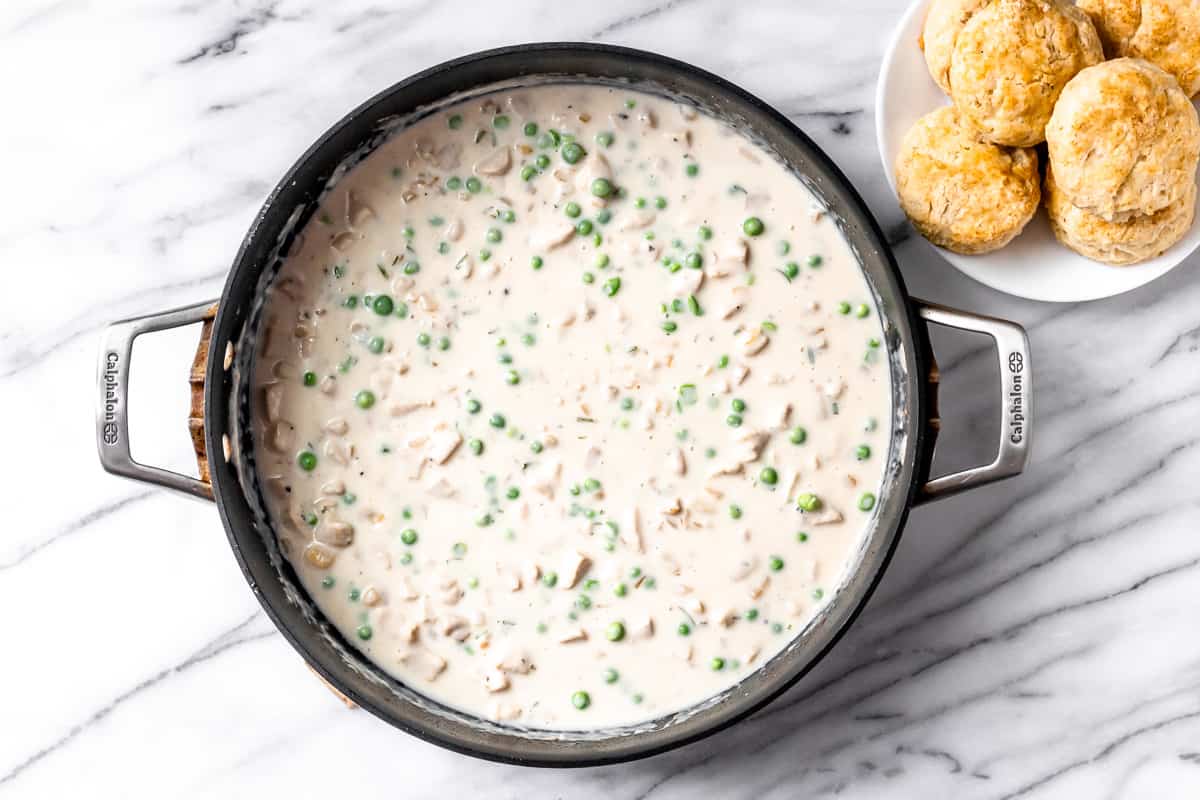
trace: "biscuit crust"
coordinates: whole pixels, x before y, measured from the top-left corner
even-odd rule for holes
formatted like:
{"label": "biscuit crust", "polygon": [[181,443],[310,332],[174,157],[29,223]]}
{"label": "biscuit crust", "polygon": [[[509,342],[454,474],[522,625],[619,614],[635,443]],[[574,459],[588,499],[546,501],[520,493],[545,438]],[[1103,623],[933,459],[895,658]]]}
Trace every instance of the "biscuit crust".
{"label": "biscuit crust", "polygon": [[1077,0],[1077,5],[1090,16],[1101,38],[1108,58],[1132,57],[1145,59],[1175,76],[1189,98],[1200,94],[1200,0]]}
{"label": "biscuit crust", "polygon": [[1043,142],[1047,123],[1063,88],[1080,70],[1104,60],[1100,39],[1087,14],[1059,0],[994,0],[970,16],[955,39],[949,75],[950,95],[965,119],[988,140],[1009,146],[1026,147]]}
{"label": "biscuit crust", "polygon": [[1075,205],[1112,222],[1132,216],[1153,214],[1179,201],[1194,185],[1200,153],[1200,117],[1173,77],[1145,61],[1125,58],[1109,61],[1082,71],[1065,88],[1046,129],[1049,157],[1059,189]]}
{"label": "biscuit crust", "polygon": [[1040,199],[1039,173],[1034,149],[1013,149],[980,140],[970,128],[963,125],[958,110],[948,105],[922,117],[905,136],[896,165],[896,183],[902,209],[919,232],[932,243],[958,253],[975,254],[996,250],[1016,237],[1037,211]]}
{"label": "biscuit crust", "polygon": [[1049,165],[1046,172],[1044,198],[1054,235],[1066,246],[1090,259],[1118,266],[1132,265],[1159,256],[1185,236],[1193,223],[1197,191],[1196,183],[1192,183],[1181,199],[1154,214],[1133,217],[1121,222],[1112,222],[1073,205],[1055,183],[1053,169]]}
{"label": "biscuit crust", "polygon": [[933,79],[946,94],[950,95],[950,80],[949,76],[953,49],[959,33],[974,13],[988,4],[992,0],[933,0],[927,13],[922,32],[921,43],[928,68]]}

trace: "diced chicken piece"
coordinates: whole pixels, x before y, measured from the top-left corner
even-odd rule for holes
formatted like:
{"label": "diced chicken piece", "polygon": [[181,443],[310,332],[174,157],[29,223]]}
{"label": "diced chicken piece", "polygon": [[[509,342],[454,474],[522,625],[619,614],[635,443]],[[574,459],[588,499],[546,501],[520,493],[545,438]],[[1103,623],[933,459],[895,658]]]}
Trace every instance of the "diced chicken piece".
{"label": "diced chicken piece", "polygon": [[[521,566],[519,574],[525,585],[533,586],[541,575],[541,571],[539,565],[532,561],[526,561]],[[526,503],[525,508],[529,508]]]}
{"label": "diced chicken piece", "polygon": [[686,128],[681,128],[672,130],[665,130],[664,135],[669,141],[678,145],[685,150],[689,150],[692,145],[693,135],[691,130]]}
{"label": "diced chicken piece", "polygon": [[522,707],[517,704],[494,702],[489,705],[489,714],[493,720],[501,722],[509,721],[513,721],[519,718],[523,712]]}
{"label": "diced chicken piece", "polygon": [[587,633],[580,625],[572,625],[563,630],[559,635],[557,641],[563,644],[587,640]]}
{"label": "diced chicken piece", "polygon": [[528,674],[533,668],[533,664],[528,655],[516,650],[508,650],[498,656],[495,663],[497,668],[505,673],[516,674]]}
{"label": "diced chicken piece", "polygon": [[752,573],[758,564],[758,560],[756,556],[752,554],[748,554],[737,561],[731,573],[731,578],[735,581],[739,581],[744,579]]}
{"label": "diced chicken piece", "polygon": [[415,669],[419,670],[425,680],[433,681],[446,669],[447,663],[445,659],[427,648],[420,647],[404,651],[400,654],[400,660]]}
{"label": "diced chicken piece", "polygon": [[431,407],[435,404],[430,400],[428,401],[401,401],[393,402],[388,408],[389,414],[394,417],[406,416],[420,409]]}
{"label": "diced chicken piece", "polygon": [[462,443],[462,437],[457,431],[451,430],[436,431],[430,436],[427,451],[427,458],[435,464],[445,464]]}
{"label": "diced chicken piece", "polygon": [[739,452],[745,459],[746,462],[754,461],[760,458],[763,450],[770,437],[769,432],[757,429],[748,431],[741,435],[738,439],[739,444],[743,445],[746,449]]}
{"label": "diced chicken piece", "polygon": [[472,277],[475,265],[473,256],[469,253],[465,253],[456,260],[454,267],[455,274],[459,280],[465,281]]}
{"label": "diced chicken piece", "polygon": [[419,594],[408,575],[403,575],[397,583],[399,598],[406,601],[411,601],[419,598]]}
{"label": "diced chicken piece", "polygon": [[444,499],[449,499],[457,494],[457,490],[453,483],[452,483],[444,477],[438,477],[430,483],[427,489],[431,495]]}
{"label": "diced chicken piece", "polygon": [[842,379],[836,379],[828,382],[823,385],[821,389],[823,395],[830,400],[835,400],[841,397],[846,388],[846,382]]}
{"label": "diced chicken piece", "polygon": [[564,588],[570,589],[574,587],[582,575],[591,564],[590,557],[578,551],[573,551],[564,558],[558,574]]}
{"label": "diced chicken piece", "polygon": [[500,670],[493,669],[486,671],[483,675],[483,684],[486,690],[491,693],[495,693],[503,691],[509,688],[510,684],[508,676]]}
{"label": "diced chicken piece", "polygon": [[668,469],[674,474],[678,476],[682,476],[686,474],[687,466],[684,454],[682,448],[674,448],[668,456]]}
{"label": "diced chicken piece", "polygon": [[672,297],[681,298],[694,295],[699,292],[704,281],[705,275],[704,271],[699,269],[685,268],[676,272],[672,279]]}
{"label": "diced chicken piece", "polygon": [[456,584],[442,590],[439,595],[439,601],[445,605],[451,606],[456,605],[461,599],[463,595],[463,590]]}
{"label": "diced chicken piece", "polygon": [[653,129],[657,127],[657,117],[650,109],[643,109],[637,115],[637,123],[644,129]]}
{"label": "diced chicken piece", "polygon": [[323,394],[332,395],[336,388],[336,378],[331,375],[323,378],[318,387]]}
{"label": "diced chicken piece", "polygon": [[401,642],[410,644],[416,641],[419,627],[416,621],[404,619],[400,621],[396,627],[397,637]]}
{"label": "diced chicken piece", "polygon": [[343,466],[348,465],[352,454],[352,447],[343,440],[339,439],[330,439],[325,442],[323,450],[326,457]]}
{"label": "diced chicken piece", "polygon": [[295,440],[294,427],[288,421],[280,421],[272,426],[269,430],[268,442],[270,447],[277,452],[284,453],[288,452],[292,449]]}
{"label": "diced chicken piece", "polygon": [[619,537],[621,542],[635,552],[639,553],[643,552],[643,546],[641,517],[638,509],[635,505],[629,511],[625,524],[620,529]]}
{"label": "diced chicken piece", "polygon": [[678,497],[674,497],[667,500],[659,507],[659,512],[666,516],[674,516],[679,515],[682,511],[682,500]]}
{"label": "diced chicken piece", "polygon": [[626,231],[643,230],[654,223],[657,215],[653,210],[647,209],[637,209],[629,216],[623,219],[619,230]]}
{"label": "diced chicken piece", "polygon": [[737,617],[735,610],[729,607],[724,607],[714,612],[713,620],[723,627],[730,627],[735,621]]}
{"label": "diced chicken piece", "polygon": [[784,402],[777,407],[773,413],[768,416],[768,428],[774,430],[784,430],[788,425],[792,409],[791,403]]}
{"label": "diced chicken piece", "polygon": [[379,590],[372,586],[364,590],[361,595],[361,600],[364,606],[371,607],[380,606],[383,602],[383,595]]}
{"label": "diced chicken piece", "polygon": [[571,239],[575,232],[575,226],[565,219],[561,219],[537,226],[534,234],[531,238],[531,244],[535,251],[549,251],[561,246]]}
{"label": "diced chicken piece", "polygon": [[718,303],[717,308],[718,313],[722,319],[726,320],[730,319],[738,313],[744,308],[746,300],[746,287],[742,286],[738,286],[729,291],[725,297]]}
{"label": "diced chicken piece", "polygon": [[677,106],[680,116],[684,121],[692,121],[696,119],[698,115],[698,111],[694,106],[684,103],[679,103]]}
{"label": "diced chicken piece", "polygon": [[628,632],[631,638],[641,640],[650,638],[654,632],[654,626],[653,619],[647,614],[640,614],[632,619],[628,627]]}
{"label": "diced chicken piece", "polygon": [[760,654],[760,646],[753,646],[743,654],[742,661],[743,663],[748,665],[754,662]]}
{"label": "diced chicken piece", "polygon": [[754,327],[744,332],[738,339],[738,343],[744,356],[749,357],[756,355],[762,351],[769,344],[769,339],[760,327]]}
{"label": "diced chicken piece", "polygon": [[347,547],[354,541],[354,527],[348,523],[338,520],[326,519],[317,527],[314,538],[318,541],[331,546],[343,548]]}
{"label": "diced chicken piece", "polygon": [[465,227],[461,219],[455,219],[446,226],[444,234],[445,239],[452,242],[456,242],[460,240],[463,234]]}
{"label": "diced chicken piece", "polygon": [[447,615],[441,618],[437,626],[438,632],[457,641],[464,641],[469,635],[469,626],[468,622],[464,617],[456,615]]}
{"label": "diced chicken piece", "polygon": [[703,602],[698,597],[691,596],[683,601],[682,606],[685,610],[695,618],[702,618],[705,614],[706,608]]}
{"label": "diced chicken piece", "polygon": [[747,240],[740,238],[723,243],[717,251],[720,259],[731,261],[741,265],[747,265],[749,257],[749,246]]}
{"label": "diced chicken piece", "polygon": [[815,525],[827,525],[841,523],[844,519],[843,513],[827,504],[815,512],[809,512],[805,514],[805,521]]}
{"label": "diced chicken piece", "polygon": [[500,147],[493,153],[478,162],[474,165],[475,174],[486,176],[498,176],[506,174],[512,166],[512,155],[509,147]]}
{"label": "diced chicken piece", "polygon": [[279,420],[284,393],[284,388],[282,384],[277,383],[267,386],[264,392],[264,404],[266,417],[269,422],[275,422]]}
{"label": "diced chicken piece", "polygon": [[764,575],[756,583],[752,584],[750,591],[750,595],[752,599],[759,599],[766,590],[770,582],[770,576]]}
{"label": "diced chicken piece", "polygon": [[336,551],[329,547],[319,542],[314,541],[308,544],[303,551],[303,555],[306,562],[312,566],[319,569],[326,569],[333,565],[336,558]]}
{"label": "diced chicken piece", "polygon": [[530,471],[530,486],[532,490],[545,496],[549,499],[553,499],[557,490],[562,470],[562,464],[558,461],[549,461]]}

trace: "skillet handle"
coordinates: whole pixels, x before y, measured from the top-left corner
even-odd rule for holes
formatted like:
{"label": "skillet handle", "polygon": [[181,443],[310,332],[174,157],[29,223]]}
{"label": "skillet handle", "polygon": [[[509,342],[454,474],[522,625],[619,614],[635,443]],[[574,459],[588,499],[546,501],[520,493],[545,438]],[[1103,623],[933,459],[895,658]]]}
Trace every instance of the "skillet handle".
{"label": "skillet handle", "polygon": [[990,317],[972,314],[918,300],[918,315],[926,322],[989,335],[995,340],[999,361],[1001,400],[1000,440],[997,454],[993,462],[946,475],[930,478],[924,485],[918,498],[918,503],[940,499],[1021,473],[1029,460],[1032,416],[1032,384],[1029,343],[1025,331],[1014,323]]}
{"label": "skillet handle", "polygon": [[[205,323],[200,345],[192,370],[192,403],[194,415],[198,396],[202,400],[204,367],[207,357],[207,345],[216,308],[214,300],[165,312],[120,321],[108,326],[102,337],[97,375],[98,397],[96,416],[97,445],[102,466],[109,473],[160,486],[197,498],[213,500],[213,493],[208,478],[207,462],[200,460],[200,479],[134,461],[130,453],[128,414],[128,386],[133,342],[141,334],[165,330],[196,323]],[[199,458],[203,455],[202,421],[199,439],[193,423],[193,442]]]}

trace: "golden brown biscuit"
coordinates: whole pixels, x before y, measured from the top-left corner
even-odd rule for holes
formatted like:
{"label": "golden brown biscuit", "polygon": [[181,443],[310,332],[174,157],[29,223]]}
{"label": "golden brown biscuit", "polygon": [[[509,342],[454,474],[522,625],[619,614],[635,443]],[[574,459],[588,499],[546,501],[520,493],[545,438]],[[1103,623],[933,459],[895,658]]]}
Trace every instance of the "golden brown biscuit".
{"label": "golden brown biscuit", "polygon": [[1033,149],[1013,149],[981,141],[971,129],[963,125],[957,109],[948,105],[922,117],[904,137],[896,165],[896,185],[902,208],[917,230],[934,244],[964,254],[984,253],[1004,246],[1020,232],[1036,212],[1040,197],[1037,156]]}
{"label": "golden brown biscuit", "polygon": [[1031,146],[1043,141],[1045,125],[1064,86],[1079,70],[1104,60],[1099,37],[1086,14],[1060,0],[995,0],[970,16],[955,40],[949,76],[950,95],[965,119],[991,141],[1010,146]]}
{"label": "golden brown biscuit", "polygon": [[992,0],[933,0],[926,15],[921,40],[921,44],[929,71],[934,80],[945,93],[950,94],[949,74],[952,54],[957,36],[971,16]]}
{"label": "golden brown biscuit", "polygon": [[1185,236],[1193,222],[1197,191],[1194,181],[1181,199],[1152,215],[1134,216],[1122,222],[1112,222],[1074,206],[1055,184],[1052,167],[1047,166],[1044,197],[1052,228],[1059,241],[1086,257],[1113,265],[1132,265],[1160,255]]}
{"label": "golden brown biscuit", "polygon": [[1047,127],[1048,152],[1059,187],[1074,205],[1112,221],[1129,216],[1152,214],[1179,201],[1193,184],[1200,155],[1200,120],[1195,109],[1172,76],[1143,60],[1119,58],[1081,71],[1064,89]]}
{"label": "golden brown biscuit", "polygon": [[1109,58],[1134,57],[1145,59],[1175,76],[1186,94],[1194,96],[1200,93],[1200,0],[1078,0],[1077,5],[1089,15],[1096,27]]}

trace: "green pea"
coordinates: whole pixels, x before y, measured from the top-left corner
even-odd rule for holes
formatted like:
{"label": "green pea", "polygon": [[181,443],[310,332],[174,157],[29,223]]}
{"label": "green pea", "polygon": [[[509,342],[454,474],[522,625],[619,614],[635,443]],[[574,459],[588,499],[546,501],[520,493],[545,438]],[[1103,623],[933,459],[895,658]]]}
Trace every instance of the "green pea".
{"label": "green pea", "polygon": [[481,261],[485,261],[489,260],[492,254],[490,250],[485,248],[479,251],[479,257]]}
{"label": "green pea", "polygon": [[809,536],[806,532],[800,531],[802,532],[797,532],[796,537],[797,542],[803,543],[808,542]]}
{"label": "green pea", "polygon": [[625,627],[620,621],[610,623],[606,629],[605,635],[608,640],[615,642],[622,640],[625,635]]}
{"label": "green pea", "polygon": [[467,553],[467,545],[462,542],[455,542],[452,547],[452,554],[457,557],[462,558]]}
{"label": "green pea", "polygon": [[741,413],[745,411],[746,407],[745,401],[739,398],[734,398],[731,403],[731,406],[734,412]]}
{"label": "green pea", "polygon": [[601,177],[593,180],[591,187],[591,192],[595,197],[605,198],[609,197],[613,192],[615,187],[608,179]]}
{"label": "green pea", "polygon": [[665,209],[668,203],[667,198],[658,195],[655,199],[655,207],[660,210]]}
{"label": "green pea", "polygon": [[400,302],[397,304],[396,315],[397,317],[402,319],[407,317],[409,310],[407,304],[404,302]]}
{"label": "green pea", "polygon": [[373,631],[371,626],[367,624],[363,624],[357,628],[356,633],[359,639],[364,641],[371,640],[373,633]]}
{"label": "green pea", "polygon": [[677,324],[673,321],[668,320],[661,323],[661,329],[665,332],[669,334],[675,332],[678,328]]}
{"label": "green pea", "polygon": [[843,301],[838,304],[837,309],[838,313],[844,315],[848,315],[851,310],[851,306],[847,301]]}
{"label": "green pea", "polygon": [[538,126],[536,122],[526,122],[523,128],[523,133],[529,137],[533,137],[537,135],[538,131]]}
{"label": "green pea", "polygon": [[789,281],[797,277],[800,271],[799,265],[794,262],[788,262],[783,269],[783,273]]}
{"label": "green pea", "polygon": [[806,262],[810,268],[819,268],[823,262],[823,257],[818,254],[812,254],[807,257]]}
{"label": "green pea", "polygon": [[336,579],[332,576],[326,575],[322,580],[321,584],[324,588],[328,589],[333,587],[336,583]]}
{"label": "green pea", "polygon": [[595,262],[596,268],[604,269],[608,267],[610,263],[610,258],[607,254],[601,253],[596,256]]}
{"label": "green pea", "polygon": [[478,456],[481,455],[484,449],[484,443],[478,439],[471,439],[468,443],[468,447],[474,455]]}
{"label": "green pea", "polygon": [[392,298],[387,295],[378,295],[372,302],[372,308],[377,315],[384,316],[391,314],[394,309],[394,304]]}
{"label": "green pea", "polygon": [[589,707],[591,703],[590,695],[585,691],[577,691],[571,695],[571,702],[574,707],[579,710],[583,710]]}
{"label": "green pea", "polygon": [[491,525],[494,521],[493,517],[489,514],[485,514],[475,520],[478,527],[487,527]]}
{"label": "green pea", "polygon": [[685,257],[684,262],[687,267],[693,269],[701,269],[703,264],[703,257],[697,252],[691,252]]}
{"label": "green pea", "polygon": [[493,125],[498,129],[506,129],[510,123],[510,118],[506,115],[501,114],[495,116],[493,119]]}
{"label": "green pea", "polygon": [[739,505],[733,504],[729,506],[729,513],[731,518],[736,520],[741,518],[743,515],[743,510]]}
{"label": "green pea", "polygon": [[644,208],[647,202],[644,197],[637,197],[634,202],[634,206],[639,209]]}
{"label": "green pea", "polygon": [[374,393],[369,390],[360,390],[355,396],[355,402],[358,407],[362,409],[370,409],[374,404],[376,399]]}
{"label": "green pea", "polygon": [[591,598],[586,595],[582,594],[576,598],[575,605],[582,610],[589,610],[592,604]]}
{"label": "green pea", "polygon": [[352,602],[358,602],[360,598],[360,590],[356,588],[352,588],[348,593],[348,599]]}
{"label": "green pea", "polygon": [[500,214],[500,218],[507,223],[512,223],[516,221],[516,216],[515,212],[511,209],[506,209]]}
{"label": "green pea", "polygon": [[607,148],[611,146],[614,140],[614,136],[611,132],[603,131],[596,134],[595,141],[600,145]]}
{"label": "green pea", "polygon": [[448,120],[448,128],[456,130],[462,127],[463,121],[461,114],[452,114]]}
{"label": "green pea", "polygon": [[465,406],[469,414],[475,414],[479,412],[482,406],[480,401],[474,398],[469,398]]}
{"label": "green pea", "polygon": [[571,201],[566,204],[564,211],[566,215],[571,218],[575,218],[580,216],[582,210],[580,206],[577,202]]}
{"label": "green pea", "polygon": [[743,230],[746,235],[753,236],[759,236],[764,232],[765,226],[762,220],[757,217],[748,217],[743,223]]}
{"label": "green pea", "polygon": [[687,303],[688,303],[688,307],[692,314],[696,316],[701,316],[703,312],[698,300],[694,295],[689,295]]}
{"label": "green pea", "polygon": [[710,662],[710,666],[713,671],[720,671],[724,669],[726,664],[725,659],[720,657],[713,657]]}
{"label": "green pea", "polygon": [[699,166],[694,163],[689,163],[685,169],[686,174],[690,177],[696,177],[699,172]]}
{"label": "green pea", "polygon": [[762,468],[759,475],[760,481],[767,485],[776,485],[778,481],[778,472],[770,466]]}
{"label": "green pea", "polygon": [[490,417],[489,423],[493,428],[501,429],[505,427],[506,423],[506,419],[502,414],[496,413]]}
{"label": "green pea", "polygon": [[414,275],[420,272],[420,264],[417,262],[409,262],[404,265],[402,272],[407,275]]}
{"label": "green pea", "polygon": [[535,454],[539,454],[544,450],[544,445],[539,441],[533,441],[530,446],[531,451]]}
{"label": "green pea", "polygon": [[784,560],[778,556],[771,556],[768,562],[768,565],[771,570],[777,572],[782,570],[784,566]]}
{"label": "green pea", "polygon": [[698,229],[698,235],[701,240],[710,240],[714,234],[712,230],[709,226],[703,225]]}
{"label": "green pea", "polygon": [[519,373],[515,370],[509,370],[506,372],[505,377],[506,382],[510,385],[517,385],[520,381]]}
{"label": "green pea", "polygon": [[678,635],[682,636],[686,636],[690,635],[691,631],[691,626],[687,623],[680,623],[677,628]]}
{"label": "green pea", "polygon": [[741,426],[743,419],[740,415],[736,414],[729,414],[726,419],[726,423],[731,427],[737,427]]}
{"label": "green pea", "polygon": [[611,684],[616,683],[619,679],[618,671],[612,668],[606,668],[603,673],[603,678],[606,683]]}
{"label": "green pea", "polygon": [[521,338],[522,343],[527,346],[532,346],[536,343],[536,339],[534,335],[530,333],[524,333]]}
{"label": "green pea", "polygon": [[408,528],[401,532],[401,541],[408,546],[414,545],[418,540],[418,534],[413,528]]}
{"label": "green pea", "polygon": [[818,510],[822,504],[820,499],[817,495],[810,493],[802,493],[797,498],[797,504],[800,509],[806,512],[810,512]]}
{"label": "green pea", "polygon": [[864,303],[857,305],[855,312],[855,316],[860,319],[868,317],[870,313],[870,308]]}
{"label": "green pea", "polygon": [[343,302],[344,307],[352,309],[357,307],[358,303],[358,297],[354,295],[348,295]]}
{"label": "green pea", "polygon": [[614,588],[614,594],[619,597],[625,597],[628,591],[626,583],[618,583]]}
{"label": "green pea", "polygon": [[593,224],[589,219],[584,219],[577,222],[576,229],[577,233],[585,236],[590,234],[593,229]]}
{"label": "green pea", "polygon": [[606,208],[600,210],[597,214],[596,218],[598,223],[602,224],[606,224],[611,221],[612,215],[611,211]]}
{"label": "green pea", "polygon": [[585,156],[586,152],[583,147],[576,142],[570,142],[562,147],[561,154],[564,161],[569,164],[575,164]]}
{"label": "green pea", "polygon": [[583,272],[582,279],[583,283],[587,284],[591,284],[594,282],[595,278],[594,274],[590,272]]}
{"label": "green pea", "polygon": [[875,506],[876,498],[874,494],[870,493],[865,493],[860,496],[857,504],[859,509],[864,512],[869,511]]}
{"label": "green pea", "polygon": [[481,191],[482,187],[481,181],[476,176],[471,176],[466,180],[465,184],[468,191],[472,193],[477,193]]}
{"label": "green pea", "polygon": [[446,187],[453,191],[459,190],[462,186],[462,180],[457,176],[453,176],[446,180]]}
{"label": "green pea", "polygon": [[489,228],[486,233],[485,237],[488,242],[493,243],[499,243],[503,238],[502,232],[497,228]]}
{"label": "green pea", "polygon": [[755,620],[758,616],[759,612],[756,608],[749,608],[743,616],[746,620],[751,621]]}
{"label": "green pea", "polygon": [[308,386],[315,386],[317,382],[317,375],[313,372],[309,371],[304,373],[303,378],[303,385]]}
{"label": "green pea", "polygon": [[549,572],[542,576],[542,581],[543,585],[549,588],[552,588],[556,585],[558,577],[555,572]]}
{"label": "green pea", "polygon": [[511,500],[518,499],[520,495],[520,488],[513,486],[515,487],[509,487],[506,491],[506,497]]}
{"label": "green pea", "polygon": [[527,165],[520,170],[520,176],[523,181],[530,181],[537,173],[536,169],[533,166]]}
{"label": "green pea", "polygon": [[370,352],[377,354],[381,353],[384,349],[385,343],[384,339],[378,336],[374,336],[368,341],[367,346]]}
{"label": "green pea", "polygon": [[730,362],[730,359],[728,355],[721,355],[718,359],[717,364],[718,368],[727,368]]}
{"label": "green pea", "polygon": [[605,282],[604,287],[604,291],[607,296],[612,297],[616,295],[619,291],[621,286],[621,279],[618,277],[613,277]]}
{"label": "green pea", "polygon": [[550,164],[550,158],[544,154],[539,154],[535,159],[535,164],[539,170],[545,170]]}
{"label": "green pea", "polygon": [[422,347],[428,347],[431,341],[431,336],[427,333],[423,332],[418,334],[416,341]]}
{"label": "green pea", "polygon": [[857,447],[855,451],[855,456],[857,460],[862,461],[867,460],[871,454],[871,450],[869,446],[865,444],[862,444]]}
{"label": "green pea", "polygon": [[410,226],[405,226],[402,231],[403,236],[408,239],[412,239],[415,235],[415,230]]}

